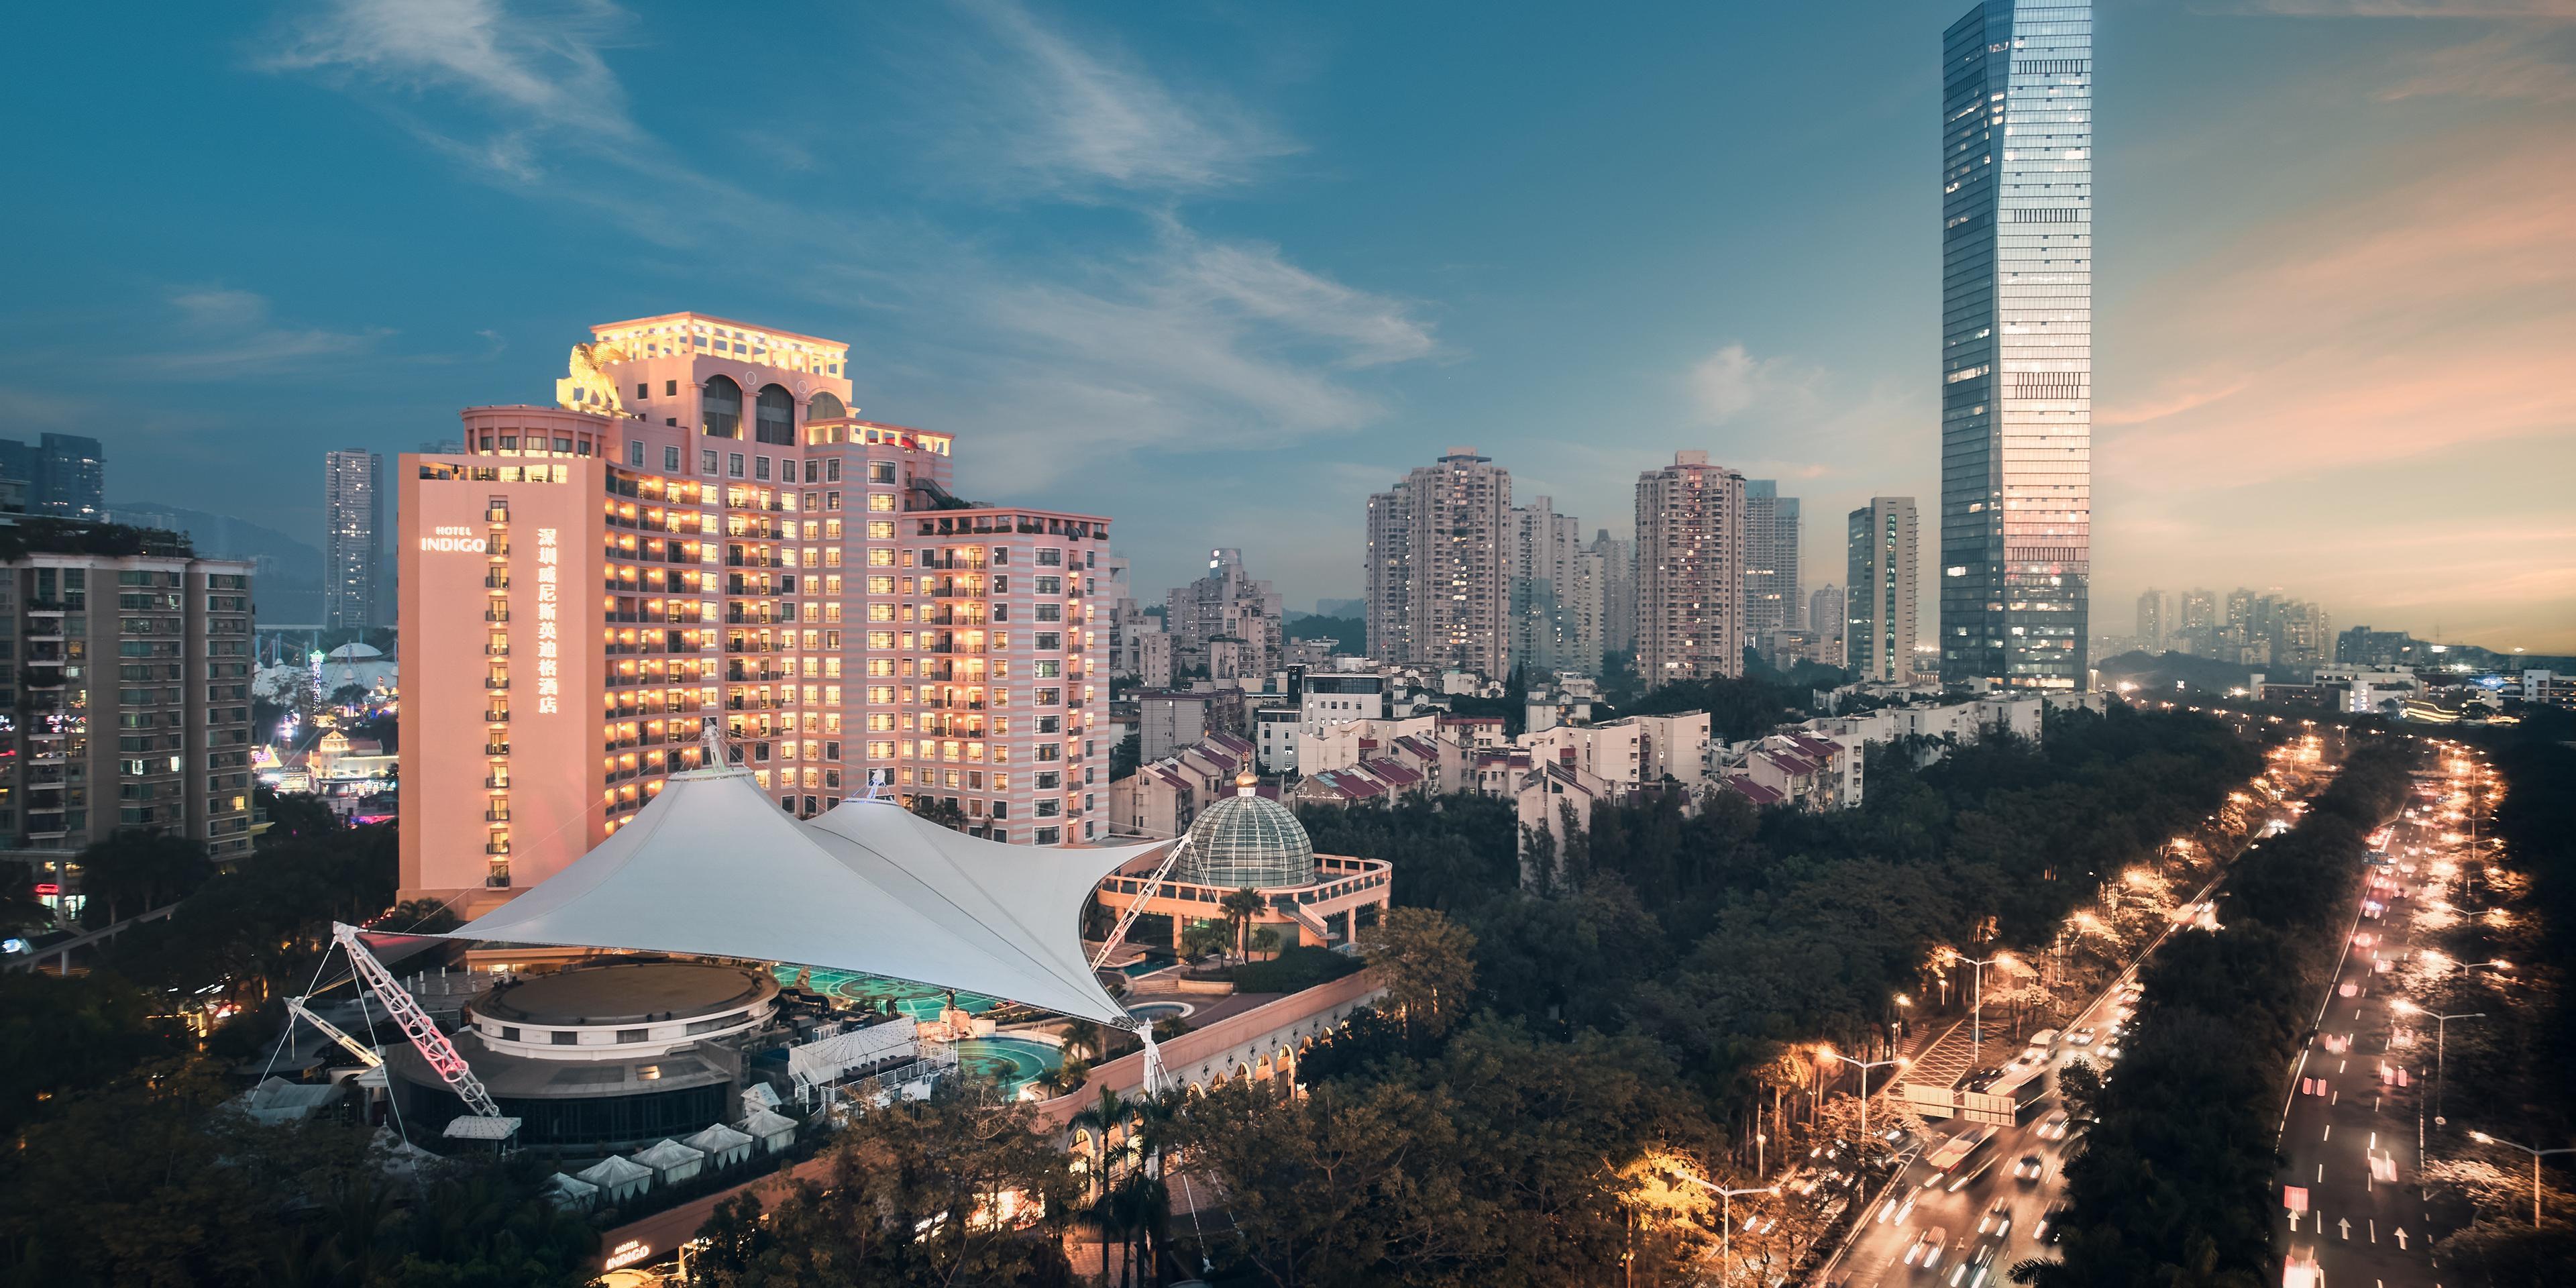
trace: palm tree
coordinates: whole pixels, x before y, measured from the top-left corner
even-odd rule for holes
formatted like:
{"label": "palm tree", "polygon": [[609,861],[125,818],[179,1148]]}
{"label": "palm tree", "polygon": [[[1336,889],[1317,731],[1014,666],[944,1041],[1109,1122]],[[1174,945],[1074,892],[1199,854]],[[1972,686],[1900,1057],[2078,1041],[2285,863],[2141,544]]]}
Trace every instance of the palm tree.
{"label": "palm tree", "polygon": [[[1095,1103],[1076,1112],[1068,1121],[1069,1130],[1089,1132],[1094,1144],[1089,1179],[1093,1201],[1084,1223],[1100,1232],[1104,1275],[1106,1270],[1110,1235],[1123,1229],[1118,1220],[1120,1210],[1111,1198],[1107,1172],[1107,1137],[1112,1130],[1125,1129],[1138,1112],[1135,1105],[1104,1084]],[[1126,1146],[1133,1148],[1132,1132]]]}
{"label": "palm tree", "polygon": [[1219,907],[1234,934],[1237,956],[1243,956],[1243,938],[1251,920],[1266,904],[1253,888],[1242,888],[1227,894],[1220,900]]}
{"label": "palm tree", "polygon": [[1096,1061],[1106,1055],[1103,1026],[1093,1021],[1077,1018],[1068,1022],[1064,1032],[1066,1047],[1084,1052],[1091,1059]]}

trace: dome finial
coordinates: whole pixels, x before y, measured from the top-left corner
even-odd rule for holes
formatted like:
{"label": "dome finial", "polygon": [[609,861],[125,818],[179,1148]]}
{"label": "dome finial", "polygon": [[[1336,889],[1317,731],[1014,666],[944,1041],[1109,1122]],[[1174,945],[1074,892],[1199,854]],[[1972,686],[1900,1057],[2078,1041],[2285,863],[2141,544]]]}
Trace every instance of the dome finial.
{"label": "dome finial", "polygon": [[1252,772],[1247,770],[1237,775],[1235,781],[1238,796],[1248,797],[1257,795],[1257,776]]}

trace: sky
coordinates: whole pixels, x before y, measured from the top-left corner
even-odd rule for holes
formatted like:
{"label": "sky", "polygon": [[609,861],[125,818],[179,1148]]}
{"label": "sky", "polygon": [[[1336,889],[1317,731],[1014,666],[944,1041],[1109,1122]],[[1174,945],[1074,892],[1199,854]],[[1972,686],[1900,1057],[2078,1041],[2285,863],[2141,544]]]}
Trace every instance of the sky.
{"label": "sky", "polygon": [[[1298,608],[1360,592],[1364,497],[1454,444],[1475,446],[1588,527],[1630,528],[1635,476],[1692,447],[1804,500],[1806,583],[1841,581],[1840,515],[1874,495],[1937,496],[1939,35],[1966,3],[1555,5],[606,4],[605,0],[301,0],[266,6],[38,6],[14,20],[23,47],[113,54],[20,59],[1,88],[21,183],[0,224],[16,254],[0,307],[0,437],[83,432],[106,442],[109,499],[226,512],[320,543],[321,453],[352,445],[396,453],[455,433],[460,406],[545,401],[590,324],[689,309],[848,342],[862,415],[955,432],[962,495],[1109,514],[1143,599],[1193,576],[1210,546],[1234,546]],[[2126,634],[2141,588],[2280,588],[2354,623],[2534,651],[2576,652],[2576,0],[2107,0],[2097,5],[2095,633]]]}

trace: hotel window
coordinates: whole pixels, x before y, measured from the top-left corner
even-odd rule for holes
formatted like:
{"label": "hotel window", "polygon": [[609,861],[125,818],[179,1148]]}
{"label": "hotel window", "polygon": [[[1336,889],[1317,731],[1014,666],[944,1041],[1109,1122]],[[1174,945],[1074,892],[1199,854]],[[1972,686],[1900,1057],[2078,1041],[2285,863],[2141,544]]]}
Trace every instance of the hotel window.
{"label": "hotel window", "polygon": [[758,395],[755,408],[755,441],[772,445],[790,445],[794,443],[795,402],[792,394],[781,386],[773,384],[762,387]]}
{"label": "hotel window", "polygon": [[646,445],[640,440],[628,440],[628,464],[635,467],[644,467],[646,456]]}
{"label": "hotel window", "polygon": [[718,453],[713,449],[701,449],[701,472],[708,475],[715,475],[718,471]]}
{"label": "hotel window", "polygon": [[665,396],[676,396],[678,383],[675,379],[665,380]]}
{"label": "hotel window", "polygon": [[682,449],[677,446],[665,446],[663,457],[663,469],[667,472],[679,472],[682,468]]}
{"label": "hotel window", "polygon": [[869,462],[869,483],[890,485],[896,482],[896,465],[892,462]]}
{"label": "hotel window", "polygon": [[758,481],[768,481],[772,478],[771,463],[771,458],[764,456],[754,456],[752,460],[754,473],[754,478]]}
{"label": "hotel window", "polygon": [[728,453],[727,458],[727,476],[735,478],[743,478],[745,472],[743,455],[739,453]]}
{"label": "hotel window", "polygon": [[729,377],[717,375],[710,378],[702,389],[702,418],[705,435],[726,438],[741,438],[742,394],[740,386]]}
{"label": "hotel window", "polygon": [[896,508],[896,499],[892,493],[875,493],[868,496],[868,509],[873,512],[893,512]]}

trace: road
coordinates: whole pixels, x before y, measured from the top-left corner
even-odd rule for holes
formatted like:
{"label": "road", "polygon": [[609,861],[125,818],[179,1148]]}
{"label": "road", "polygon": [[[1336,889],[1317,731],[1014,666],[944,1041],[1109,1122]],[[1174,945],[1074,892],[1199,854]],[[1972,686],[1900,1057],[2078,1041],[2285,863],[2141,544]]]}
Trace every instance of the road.
{"label": "road", "polygon": [[[1865,1216],[1864,1230],[1828,1279],[1853,1288],[1875,1288],[1879,1285],[1948,1285],[1960,1259],[1973,1259],[1981,1247],[1992,1244],[1984,1288],[2003,1280],[2012,1263],[2041,1253],[2035,1230],[2044,1212],[2063,1200],[2064,1141],[2044,1138],[2043,1129],[2057,1110],[2053,1095],[2023,1115],[2019,1124],[1996,1127],[1996,1138],[1957,1170],[1973,1177],[1954,1192],[1947,1178],[1926,1187],[1934,1173],[1919,1158],[1904,1165],[1889,1200],[1875,1203]],[[2107,1039],[2119,1012],[2119,993],[2135,974],[2135,963],[2108,984],[2067,1026],[2067,1032],[2088,1028]],[[1925,1233],[1941,1232],[1939,1258],[1929,1275],[1905,1256]],[[2080,1047],[2061,1040],[2050,1058],[2055,1066],[2076,1055],[2107,1063],[2103,1041]],[[2020,1040],[1990,1038],[1982,1053],[1985,1065],[1999,1064],[2023,1048]],[[1999,1201],[2011,1218],[2000,1238],[1978,1230]],[[1935,1122],[1926,1149],[1971,1124],[1954,1119]],[[2024,1157],[2037,1157],[2042,1170],[2036,1179],[2019,1179],[2013,1171]],[[2186,922],[2176,924],[2148,945],[2140,959],[2150,954]],[[2195,904],[2209,897],[2218,877],[2192,900]],[[1975,1273],[1973,1269],[1959,1279],[1964,1288]]]}
{"label": "road", "polygon": [[[2041,1217],[2064,1200],[2063,1166],[2068,1141],[2044,1138],[2043,1127],[2059,1109],[2053,1094],[2025,1113],[2017,1124],[1998,1127],[1995,1139],[1961,1170],[1977,1174],[1954,1193],[1946,1182],[1925,1187],[1932,1170],[1919,1160],[1906,1163],[1892,1190],[1893,1200],[1872,1205],[1859,1236],[1825,1276],[1827,1282],[1852,1288],[1876,1288],[1880,1285],[1948,1285],[1961,1258],[1972,1260],[1990,1243],[1983,1288],[2002,1282],[2013,1262],[2045,1254],[2047,1245],[2037,1238]],[[2171,923],[2063,1029],[2067,1033],[2089,1028],[2105,1039],[2123,1015],[2118,998],[2142,964],[2174,934],[2194,924],[2189,918]],[[2001,1065],[2023,1047],[2019,1040],[1990,1038],[1975,1060],[1963,1059],[1964,1051],[1950,1053],[1946,1062],[1929,1049],[1913,1073],[1954,1082],[1970,1068]],[[2113,1063],[2100,1042],[2080,1047],[2061,1037],[2050,1058],[2053,1067],[2082,1054],[2109,1071]],[[1907,1254],[1928,1231],[1941,1233],[1940,1252],[1932,1274],[1907,1261]],[[2234,856],[2179,908],[2190,909],[2211,899],[2232,864]],[[2000,1239],[1978,1229],[2001,1202],[2011,1222]],[[1954,1119],[1934,1122],[1925,1150],[1970,1124]],[[2015,1165],[2026,1156],[2038,1158],[2042,1175],[2029,1181],[2014,1177]],[[1973,1268],[1961,1276],[1959,1288],[1966,1288],[1977,1273]]]}
{"label": "road", "polygon": [[[2344,949],[2296,1068],[2282,1118],[2280,1196],[2273,1212],[2276,1248],[2284,1257],[2314,1255],[2328,1285],[2369,1284],[2391,1288],[2442,1282],[2430,1245],[2435,1234],[2417,1178],[2435,1053],[2432,1033],[2408,1034],[2409,1024],[2389,1004],[2399,1000],[2388,973],[2414,951],[2410,915],[2430,864],[2456,855],[2429,818],[2400,817],[2386,846],[2392,862],[2373,868],[2350,918]],[[2419,795],[2409,805],[2430,805]]]}

